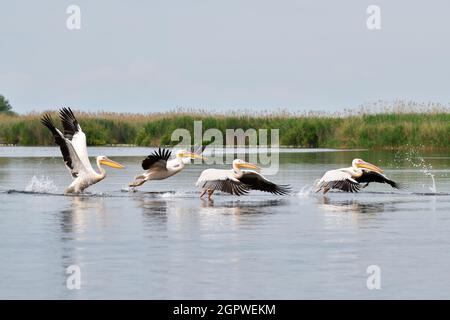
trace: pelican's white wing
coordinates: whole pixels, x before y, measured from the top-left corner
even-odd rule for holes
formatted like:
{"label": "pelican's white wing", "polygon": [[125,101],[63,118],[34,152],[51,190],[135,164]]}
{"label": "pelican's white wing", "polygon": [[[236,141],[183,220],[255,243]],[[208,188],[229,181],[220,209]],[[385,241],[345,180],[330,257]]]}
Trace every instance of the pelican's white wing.
{"label": "pelican's white wing", "polygon": [[337,189],[348,192],[358,192],[361,187],[359,183],[354,179],[348,169],[344,168],[345,169],[340,169],[327,171],[321,179],[317,183],[317,188],[318,186],[317,192],[321,190],[327,191],[330,189]]}
{"label": "pelican's white wing", "polygon": [[235,195],[243,195],[249,191],[249,187],[245,184],[235,178],[233,170],[207,169],[201,173],[201,174],[197,181],[196,186],[206,189],[213,190],[217,190]]}
{"label": "pelican's white wing", "polygon": [[86,137],[73,113],[70,108],[62,108],[60,111],[60,117],[63,125],[64,131],[64,137],[70,141],[73,148],[82,164],[87,172],[94,172],[94,171],[89,160],[87,149]]}
{"label": "pelican's white wing", "polygon": [[49,115],[45,115],[41,121],[53,134],[55,143],[59,146],[66,166],[69,170],[73,178],[75,178],[86,173],[90,173],[89,171],[82,162],[77,153],[70,140],[65,137],[62,132],[55,127],[51,118]]}
{"label": "pelican's white wing", "polygon": [[91,163],[90,163],[88,154],[87,149],[86,137],[84,133],[81,129],[82,128],[78,126],[79,130],[75,133],[71,142],[78,155],[84,166],[88,169],[94,170],[93,169]]}

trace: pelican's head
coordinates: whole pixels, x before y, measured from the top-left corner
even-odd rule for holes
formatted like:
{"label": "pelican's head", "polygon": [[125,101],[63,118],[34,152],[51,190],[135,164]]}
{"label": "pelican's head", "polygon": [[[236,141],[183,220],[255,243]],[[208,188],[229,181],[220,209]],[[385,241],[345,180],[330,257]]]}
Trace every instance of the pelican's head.
{"label": "pelican's head", "polygon": [[260,171],[260,167],[254,164],[252,164],[240,159],[235,159],[233,162],[233,167],[237,172],[237,170],[241,170],[242,168],[246,169],[250,169],[254,170],[258,172]]}
{"label": "pelican's head", "polygon": [[376,166],[361,159],[354,159],[352,162],[352,167],[356,169],[360,168],[380,173],[383,173],[383,170],[380,168]]}
{"label": "pelican's head", "polygon": [[186,160],[188,161],[192,159],[200,159],[205,160],[206,158],[201,155],[197,154],[198,153],[189,152],[185,150],[180,150],[175,153],[176,157],[180,159],[184,162]]}
{"label": "pelican's head", "polygon": [[114,168],[118,169],[122,169],[125,168],[124,166],[112,160],[105,156],[98,156],[97,158],[97,162],[102,165],[105,165]]}

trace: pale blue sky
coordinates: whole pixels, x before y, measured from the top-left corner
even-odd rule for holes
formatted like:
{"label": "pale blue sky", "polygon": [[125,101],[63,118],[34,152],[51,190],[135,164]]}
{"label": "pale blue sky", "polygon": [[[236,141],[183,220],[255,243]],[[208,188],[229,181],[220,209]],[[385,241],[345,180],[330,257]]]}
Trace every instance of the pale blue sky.
{"label": "pale blue sky", "polygon": [[[450,99],[450,2],[445,0],[417,1],[395,0],[292,1],[237,0],[105,1],[23,1],[19,0],[0,3],[0,93],[6,96],[18,112],[53,109],[64,105],[86,110],[145,112],[171,110],[178,107],[220,110],[243,108],[261,110],[287,108],[294,111],[311,110],[334,111],[380,100],[409,99],[417,101],[448,103]],[[371,31],[366,28],[366,9],[371,3],[381,6],[381,31]],[[75,3],[81,7],[81,30],[69,31],[66,27],[66,7]]]}

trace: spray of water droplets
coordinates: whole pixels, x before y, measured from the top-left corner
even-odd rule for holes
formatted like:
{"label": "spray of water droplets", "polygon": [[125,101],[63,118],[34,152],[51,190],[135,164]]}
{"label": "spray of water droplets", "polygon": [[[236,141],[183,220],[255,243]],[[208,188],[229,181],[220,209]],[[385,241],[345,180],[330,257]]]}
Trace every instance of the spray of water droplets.
{"label": "spray of water droplets", "polygon": [[53,181],[49,178],[44,176],[36,177],[38,176],[33,176],[28,184],[25,189],[25,191],[29,192],[44,193],[56,193],[58,189],[57,188]]}
{"label": "spray of water droplets", "polygon": [[397,153],[395,161],[398,162],[406,161],[412,166],[420,170],[423,174],[431,179],[431,186],[428,186],[428,188],[431,192],[435,193],[437,192],[435,180],[435,176],[433,172],[433,168],[431,164],[426,161],[419,153],[416,149],[412,149],[405,153]]}
{"label": "spray of water droplets", "polygon": [[301,198],[305,198],[310,196],[314,194],[314,192],[315,188],[312,186],[303,186],[297,194],[297,196]]}

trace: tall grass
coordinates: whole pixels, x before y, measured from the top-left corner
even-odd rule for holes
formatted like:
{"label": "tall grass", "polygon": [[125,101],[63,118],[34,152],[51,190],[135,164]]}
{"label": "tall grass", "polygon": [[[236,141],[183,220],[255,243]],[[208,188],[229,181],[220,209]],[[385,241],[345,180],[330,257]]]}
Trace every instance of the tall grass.
{"label": "tall grass", "polygon": [[[142,146],[170,145],[176,143],[171,140],[172,132],[179,127],[189,130],[193,137],[193,122],[201,119],[204,131],[210,128],[216,128],[225,133],[225,129],[280,129],[281,146],[310,147],[392,149],[400,149],[410,147],[425,149],[450,149],[450,113],[448,108],[423,108],[418,111],[410,109],[383,110],[373,114],[364,110],[332,114],[299,114],[280,111],[274,113],[262,112],[257,114],[232,112],[227,114],[211,113],[200,110],[178,110],[174,112],[146,114],[108,113],[96,113],[76,112],[77,117],[87,137],[88,145],[107,145],[126,144]],[[41,145],[52,145],[53,141],[49,131],[40,123],[41,113],[31,113],[26,115],[0,115],[0,143],[28,146]],[[57,113],[52,112],[55,122],[59,124]]]}

